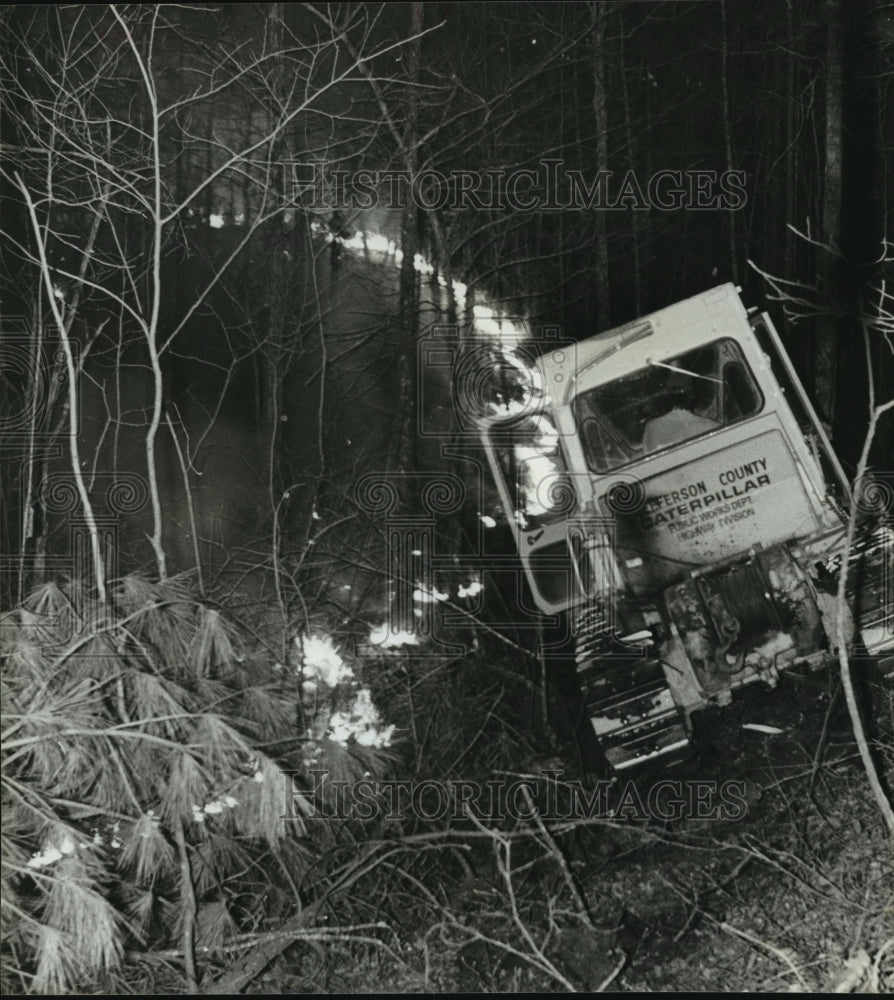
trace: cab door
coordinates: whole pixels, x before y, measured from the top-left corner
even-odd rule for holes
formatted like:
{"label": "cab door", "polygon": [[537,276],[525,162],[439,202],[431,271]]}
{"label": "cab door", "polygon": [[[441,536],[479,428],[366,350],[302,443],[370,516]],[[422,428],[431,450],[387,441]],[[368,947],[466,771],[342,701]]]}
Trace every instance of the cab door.
{"label": "cab door", "polygon": [[535,602],[541,611],[555,613],[565,610],[582,595],[582,583],[569,546],[568,524],[580,507],[570,478],[565,450],[560,441],[555,421],[542,397],[512,416],[487,421],[482,427],[483,443]]}

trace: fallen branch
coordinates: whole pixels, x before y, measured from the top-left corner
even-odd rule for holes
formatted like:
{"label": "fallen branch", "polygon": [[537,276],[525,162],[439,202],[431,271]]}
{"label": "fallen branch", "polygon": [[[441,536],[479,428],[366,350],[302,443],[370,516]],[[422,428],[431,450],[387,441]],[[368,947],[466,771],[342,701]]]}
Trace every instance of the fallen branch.
{"label": "fallen branch", "polygon": [[808,986],[797,968],[784,950],[760,939],[725,922],[718,923],[721,929],[730,934],[768,951],[786,964],[797,978],[800,984],[807,991]]}

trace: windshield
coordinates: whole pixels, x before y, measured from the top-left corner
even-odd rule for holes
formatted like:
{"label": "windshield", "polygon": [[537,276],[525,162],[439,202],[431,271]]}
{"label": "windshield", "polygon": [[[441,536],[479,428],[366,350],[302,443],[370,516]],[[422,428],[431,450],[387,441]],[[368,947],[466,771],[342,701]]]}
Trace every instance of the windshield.
{"label": "windshield", "polygon": [[683,442],[688,441],[751,416],[760,411],[764,401],[736,341],[725,338],[674,357],[658,361],[629,375],[580,394],[573,403],[573,411],[588,466],[592,471],[603,474]]}

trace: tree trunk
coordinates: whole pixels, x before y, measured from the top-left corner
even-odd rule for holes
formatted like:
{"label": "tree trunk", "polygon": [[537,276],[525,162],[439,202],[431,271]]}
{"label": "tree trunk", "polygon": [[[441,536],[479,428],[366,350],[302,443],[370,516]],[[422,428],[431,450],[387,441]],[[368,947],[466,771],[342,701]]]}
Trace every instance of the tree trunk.
{"label": "tree trunk", "polygon": [[827,28],[825,104],[825,155],[821,212],[821,241],[831,249],[820,252],[819,268],[821,284],[829,302],[829,311],[818,319],[814,371],[814,389],[821,413],[831,423],[835,415],[835,401],[837,338],[837,319],[834,303],[838,297],[837,279],[838,260],[832,250],[839,250],[841,243],[842,154],[842,75],[841,0],[826,0]]}
{"label": "tree trunk", "polygon": [[[593,105],[596,133],[596,169],[608,169],[608,127],[607,96],[605,82],[606,69],[604,44],[608,7],[605,3],[589,0],[592,33],[591,68],[593,83]],[[608,329],[611,324],[607,216],[604,211],[597,210],[594,216],[595,229],[594,238],[594,264],[596,292],[596,325],[599,332]]]}
{"label": "tree trunk", "polygon": [[795,273],[794,248],[794,232],[788,227],[795,224],[795,162],[796,158],[794,121],[795,109],[795,39],[794,0],[786,0],[786,28],[788,55],[786,60],[785,95],[785,197],[784,222],[786,226],[784,234],[783,274],[787,277],[793,277]]}
{"label": "tree trunk", "polygon": [[[271,510],[275,509],[280,499],[281,476],[279,476],[280,422],[282,407],[283,379],[287,362],[285,349],[287,313],[287,281],[282,219],[277,214],[269,223],[270,266],[267,272],[267,321],[265,335],[264,391],[266,406],[266,424],[269,436],[266,454],[268,498]],[[268,127],[272,133],[281,114],[281,105],[285,92],[282,58],[284,4],[272,3],[268,15],[268,45],[273,54],[273,74],[268,112],[270,119]],[[274,165],[283,162],[284,140],[279,134],[274,141],[273,158]],[[281,171],[273,170],[277,183],[286,184]],[[286,193],[284,187],[273,195],[282,203]]]}
{"label": "tree trunk", "polygon": [[[401,245],[403,254],[400,272],[399,295],[399,335],[401,344],[398,365],[399,419],[400,423],[397,440],[397,469],[403,472],[409,471],[415,466],[416,411],[416,388],[414,382],[418,317],[417,280],[414,263],[418,242],[418,210],[409,192],[402,219]],[[407,97],[407,122],[403,141],[412,182],[418,167],[417,130],[419,106],[418,99],[418,88],[423,10],[421,2],[414,2],[411,6],[410,32],[413,39],[407,49],[408,92]]]}
{"label": "tree trunk", "polygon": [[[634,315],[639,316],[644,313],[643,298],[643,281],[641,253],[642,235],[642,213],[632,210],[629,214],[631,229],[634,309]],[[625,141],[627,148],[628,169],[635,171],[637,164],[636,151],[637,145],[634,136],[629,90],[627,68],[625,64],[623,44],[624,32],[622,29],[621,34],[620,66],[621,86],[624,109],[625,129]]]}
{"label": "tree trunk", "polygon": [[[733,169],[732,136],[732,125],[730,115],[728,58],[729,34],[726,0],[721,0],[720,8],[722,36],[721,41],[721,84],[723,128],[725,161],[725,169],[728,175]],[[736,226],[736,210],[731,208],[728,212],[728,230],[730,273],[734,282],[738,284],[739,280],[737,237]]]}

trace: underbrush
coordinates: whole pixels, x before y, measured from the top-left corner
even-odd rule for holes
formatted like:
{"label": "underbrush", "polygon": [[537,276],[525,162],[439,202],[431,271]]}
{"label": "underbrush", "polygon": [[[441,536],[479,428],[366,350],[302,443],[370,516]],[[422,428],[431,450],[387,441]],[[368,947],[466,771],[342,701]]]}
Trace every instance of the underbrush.
{"label": "underbrush", "polygon": [[[134,575],[117,582],[106,605],[72,584],[46,584],[3,619],[3,986],[7,992],[165,993],[653,990],[658,989],[883,991],[894,986],[890,846],[864,785],[857,755],[827,724],[794,730],[796,754],[757,753],[732,746],[728,720],[715,731],[714,766],[611,782],[576,770],[574,746],[557,742],[549,723],[562,709],[534,656],[490,628],[466,629],[455,651],[377,649],[310,633],[287,637],[248,633],[175,581],[156,585]],[[894,743],[890,692],[876,689],[875,749],[890,776]],[[703,815],[685,795],[702,779],[713,781],[714,808]]]}
{"label": "underbrush", "polygon": [[[185,586],[127,576],[111,588],[107,603],[76,583],[46,583],[3,619],[3,978],[8,992],[113,989],[159,964],[176,969],[182,987],[194,992],[228,948],[279,923],[319,891],[320,842],[327,830],[306,824],[313,807],[301,781],[312,761],[323,762],[332,774],[351,781],[382,766],[387,740],[367,737],[376,718],[354,719],[354,707],[364,694],[356,684],[309,693],[299,654],[284,664],[235,629],[222,611],[196,600]],[[321,739],[338,713],[357,724],[357,739]]]}

